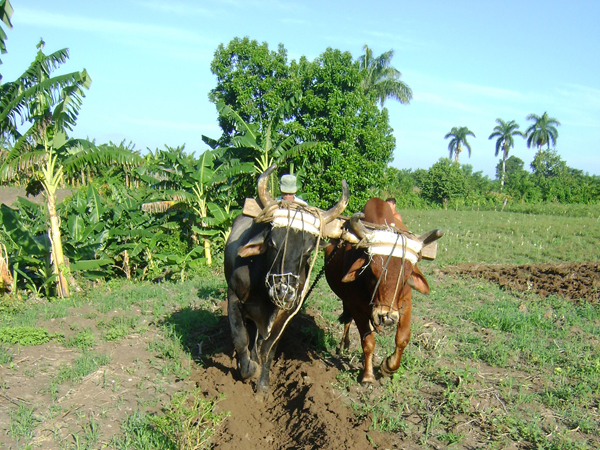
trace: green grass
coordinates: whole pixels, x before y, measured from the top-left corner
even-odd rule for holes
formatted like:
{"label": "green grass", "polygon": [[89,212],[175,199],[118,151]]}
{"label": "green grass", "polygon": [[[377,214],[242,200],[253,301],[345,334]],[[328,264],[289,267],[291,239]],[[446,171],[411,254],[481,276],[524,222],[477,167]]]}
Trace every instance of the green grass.
{"label": "green grass", "polygon": [[429,264],[439,266],[461,263],[511,264],[523,264],[572,261],[596,261],[600,259],[600,251],[597,243],[600,239],[600,220],[596,217],[580,217],[524,214],[520,213],[493,211],[403,211],[403,219],[411,231],[420,234],[435,228],[442,228],[446,232],[438,242],[437,259]]}
{"label": "green grass", "polygon": [[141,320],[139,316],[135,315],[118,315],[106,322],[102,320],[98,322],[98,327],[104,330],[103,338],[108,341],[117,341],[135,333],[142,334],[149,328],[146,326],[140,325]]}
{"label": "green grass", "polygon": [[72,364],[61,364],[56,375],[51,380],[49,389],[53,399],[57,399],[60,386],[65,383],[69,383],[73,384],[81,382],[84,377],[94,372],[104,365],[108,364],[111,356],[87,351],[84,351],[84,353],[75,359]]}
{"label": "green grass", "polygon": [[9,364],[12,360],[12,353],[10,349],[6,344],[0,343],[0,365],[2,365]]}
{"label": "green grass", "polygon": [[113,439],[111,443],[112,448],[119,450],[123,449],[140,450],[200,450],[210,448],[210,441],[216,429],[224,419],[228,416],[228,412],[220,413],[214,413],[216,402],[205,399],[201,390],[195,389],[190,392],[183,392],[175,394],[170,405],[163,409],[163,415],[146,415],[136,412],[128,417],[122,426],[123,435]]}
{"label": "green grass", "polygon": [[75,336],[65,339],[64,346],[68,348],[71,347],[78,348],[82,350],[88,349],[93,347],[95,343],[95,338],[93,333],[91,329],[85,329],[77,332]]}
{"label": "green grass", "polygon": [[61,335],[54,334],[50,334],[47,329],[38,327],[16,326],[18,327],[0,327],[0,343],[13,344],[17,344],[27,346],[41,345],[57,337],[61,337]]}
{"label": "green grass", "polygon": [[[360,364],[338,372],[334,386],[342,393],[354,392],[352,407],[357,415],[371,417],[373,429],[396,434],[426,448],[460,448],[469,442],[463,423],[472,423],[487,436],[482,448],[497,449],[515,444],[542,449],[592,449],[600,447],[597,408],[600,400],[600,309],[598,304],[574,303],[551,296],[543,300],[534,294],[510,293],[484,281],[433,275],[433,268],[465,262],[519,264],[546,262],[599,260],[600,222],[595,208],[555,208],[545,205],[540,215],[524,209],[520,212],[478,211],[401,211],[409,228],[418,234],[440,227],[447,232],[438,242],[437,261],[419,263],[432,288],[428,297],[415,292],[411,341],[405,351],[399,371],[390,378],[381,379],[381,395],[375,398],[357,384]],[[204,428],[191,429],[189,419],[195,414],[206,415],[207,436],[217,427],[223,417],[213,414],[214,404],[199,402],[199,393],[171,397],[168,384],[189,377],[201,346],[203,356],[220,351],[219,343],[228,329],[216,305],[224,298],[225,281],[221,272],[181,283],[132,283],[116,279],[75,294],[72,298],[45,303],[23,301],[0,313],[0,364],[31,377],[50,369],[41,366],[17,369],[19,346],[29,342],[41,345],[54,335],[41,325],[56,327],[68,337],[52,341],[51,346],[63,346],[81,354],[69,364],[62,364],[49,373],[49,389],[55,402],[59,393],[110,362],[109,356],[89,350],[109,341],[112,346],[126,337],[145,338],[152,359],[126,368],[113,385],[105,379],[102,385],[115,398],[122,394],[128,377],[137,375],[138,365],[148,364],[154,371],[128,388],[140,390],[139,410],[122,422],[122,433],[110,442],[109,449],[163,449],[186,448],[185,434],[194,431],[201,441]],[[313,323],[299,323],[297,338],[325,359],[333,358],[342,326],[337,321],[342,306],[322,279],[303,309],[318,311]],[[12,407],[10,421],[2,431],[24,446],[35,429],[44,426],[43,420],[69,413],[50,400],[47,406]],[[62,444],[62,448],[99,448],[103,431],[101,415],[83,417]],[[394,347],[392,333],[376,336],[378,361],[388,355]],[[362,352],[356,344],[357,334],[354,324],[351,330],[354,346],[344,361],[362,361]],[[91,324],[68,327],[68,316],[75,312]],[[104,410],[104,416],[123,406],[117,402]],[[320,257],[313,273],[317,273],[323,263]],[[151,416],[147,411],[160,409],[160,413]]]}
{"label": "green grass", "polygon": [[33,433],[39,421],[40,420],[34,416],[35,407],[28,407],[21,403],[17,408],[9,410],[9,414],[11,421],[8,429],[8,433],[15,441],[19,442],[22,440],[29,441],[33,437]]}

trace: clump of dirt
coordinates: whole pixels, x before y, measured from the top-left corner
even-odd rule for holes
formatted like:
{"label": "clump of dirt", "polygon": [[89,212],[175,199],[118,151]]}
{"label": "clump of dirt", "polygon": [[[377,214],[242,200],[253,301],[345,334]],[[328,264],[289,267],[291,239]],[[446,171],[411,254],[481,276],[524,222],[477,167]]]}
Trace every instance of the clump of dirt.
{"label": "clump of dirt", "polygon": [[569,299],[597,302],[600,300],[600,262],[583,262],[579,263],[538,264],[526,265],[499,265],[461,264],[444,268],[440,272],[450,275],[464,275],[474,278],[482,278],[495,283],[506,289],[521,292],[529,291],[534,292],[544,298],[552,294]]}

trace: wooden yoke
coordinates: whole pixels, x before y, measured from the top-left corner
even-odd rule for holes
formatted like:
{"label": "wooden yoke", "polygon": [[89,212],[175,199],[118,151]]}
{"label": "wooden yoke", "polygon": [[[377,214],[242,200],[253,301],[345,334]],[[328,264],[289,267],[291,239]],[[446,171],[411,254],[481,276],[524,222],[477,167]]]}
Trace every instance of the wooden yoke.
{"label": "wooden yoke", "polygon": [[[356,236],[347,230],[345,226],[344,226],[349,218],[347,217],[337,218],[325,225],[324,238],[333,239],[341,239],[348,242],[356,244],[360,241]],[[255,218],[260,214],[262,210],[257,201],[253,198],[246,198],[243,209],[243,214],[247,216]],[[420,258],[426,260],[434,260],[437,255],[437,241],[433,241],[428,244],[424,245],[420,253]]]}

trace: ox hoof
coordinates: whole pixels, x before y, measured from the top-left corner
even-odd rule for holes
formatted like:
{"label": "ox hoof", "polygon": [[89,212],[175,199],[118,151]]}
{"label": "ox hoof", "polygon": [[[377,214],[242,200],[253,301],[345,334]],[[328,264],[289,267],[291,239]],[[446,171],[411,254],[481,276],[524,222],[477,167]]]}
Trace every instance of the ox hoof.
{"label": "ox hoof", "polygon": [[361,382],[361,385],[366,386],[371,386],[376,380],[374,375],[373,374],[365,375],[367,374],[363,375]]}
{"label": "ox hoof", "polygon": [[393,371],[389,368],[388,363],[388,359],[386,358],[382,363],[380,366],[380,370],[383,376],[389,377],[393,375],[396,371]]}
{"label": "ox hoof", "polygon": [[254,377],[257,375],[259,366],[255,361],[250,360],[248,364],[245,368],[241,365],[239,365],[238,369],[243,380],[246,380]]}
{"label": "ox hoof", "polygon": [[257,403],[270,403],[273,401],[273,397],[269,391],[270,390],[264,391],[259,389],[255,392],[254,397]]}

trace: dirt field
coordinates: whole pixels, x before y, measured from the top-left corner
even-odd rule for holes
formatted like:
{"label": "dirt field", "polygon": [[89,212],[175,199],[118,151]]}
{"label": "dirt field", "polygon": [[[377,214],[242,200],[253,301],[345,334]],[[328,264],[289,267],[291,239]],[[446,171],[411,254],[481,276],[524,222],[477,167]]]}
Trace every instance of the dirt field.
{"label": "dirt field", "polygon": [[[410,439],[400,433],[385,433],[371,430],[371,415],[357,416],[349,404],[366,397],[374,403],[385,394],[385,385],[378,382],[367,388],[354,384],[342,390],[335,386],[341,369],[357,372],[362,366],[360,359],[334,356],[325,357],[315,351],[311,338],[319,329],[320,311],[307,310],[293,321],[281,340],[271,372],[272,395],[268,398],[258,399],[253,392],[253,382],[243,383],[237,374],[224,301],[214,305],[223,315],[213,334],[208,358],[193,354],[197,365],[192,366],[192,376],[184,381],[156,376],[156,359],[146,348],[158,332],[151,326],[142,336],[131,334],[121,341],[99,343],[93,351],[111,355],[110,363],[101,367],[70,388],[68,383],[52,393],[48,386],[61,364],[73,362],[77,352],[52,342],[39,346],[18,348],[10,365],[0,366],[0,429],[0,448],[22,448],[8,436],[9,415],[18,404],[34,405],[42,423],[35,430],[32,443],[39,448],[51,449],[72,448],[73,436],[89,431],[92,418],[101,433],[91,448],[110,448],[110,439],[119,432],[122,421],[142,405],[145,413],[160,412],[160,402],[167,402],[173,392],[199,387],[210,400],[225,395],[215,408],[231,413],[213,440],[214,449],[337,449],[448,448],[432,439],[423,444],[416,435],[422,436],[427,425],[414,411],[405,417],[417,430]],[[582,263],[532,266],[496,266],[464,265],[446,268],[431,277],[484,277],[508,289],[537,291],[542,295],[554,294],[597,302],[600,283],[600,263]],[[457,415],[455,426],[463,437],[459,448],[485,448],[489,431],[468,416]],[[73,331],[93,327],[95,319],[88,307],[73,310],[68,321],[52,319],[39,324],[52,332],[64,331],[66,322]],[[495,392],[475,384],[477,407],[501,411],[505,405]],[[425,407],[435,411],[442,387],[420,389]],[[506,376],[502,370],[482,364],[479,369],[488,379]],[[528,375],[513,372],[511,376],[522,377],[534,390],[540,381]],[[554,427],[552,413],[545,416],[549,429]],[[414,317],[421,327],[433,326],[424,322],[425,318]],[[514,441],[512,449],[532,448]],[[357,349],[358,342],[354,334],[353,345]],[[54,405],[46,412],[44,405]],[[426,338],[413,336],[413,341]],[[452,361],[441,361],[450,366]]]}
{"label": "dirt field", "polygon": [[[42,194],[40,194],[34,197],[32,196],[27,196],[25,188],[11,187],[0,187],[0,204],[4,204],[11,206],[17,199],[17,197],[21,197],[25,198],[30,201],[39,204],[44,204],[44,198]],[[67,189],[58,189],[56,194],[57,196],[57,202],[60,203],[68,196],[71,196],[72,194],[71,190]]]}
{"label": "dirt field", "polygon": [[497,284],[505,289],[521,292],[532,291],[544,298],[552,294],[562,297],[575,300],[583,299],[596,302],[600,300],[600,262],[586,262],[584,263],[542,264],[532,265],[497,265],[463,264],[446,268],[442,272],[447,274],[467,276],[475,278],[482,278]]}
{"label": "dirt field", "polygon": [[[312,324],[312,316],[300,316],[293,324],[296,330],[287,330],[281,342],[271,375],[272,397],[258,403],[248,385],[238,380],[232,355],[233,347],[225,335],[226,344],[215,356],[206,360],[206,368],[200,368],[192,378],[210,398],[224,393],[228,397],[220,403],[220,407],[231,412],[219,436],[213,440],[216,449],[233,449],[260,448],[265,450],[290,449],[355,449],[428,448],[414,441],[403,439],[397,434],[377,432],[369,429],[371,418],[357,419],[348,405],[352,398],[356,400],[361,393],[375,399],[385,394],[380,384],[367,388],[357,388],[357,392],[341,393],[332,386],[341,367],[357,369],[363,366],[361,362],[335,358],[324,360],[317,354],[306,349],[306,343],[298,340],[299,330]],[[600,284],[600,262],[575,264],[511,266],[461,265],[444,269],[444,273],[453,276],[483,277],[506,288],[520,291],[533,290],[543,296],[555,294],[571,299],[597,301]],[[487,441],[486,431],[466,420],[461,429],[466,437],[459,448],[478,448]],[[500,400],[491,394],[480,400],[491,406],[503,407]],[[434,392],[423,392],[424,397],[434,399]],[[498,370],[488,366],[489,374]],[[516,446],[510,448],[529,448]],[[317,312],[308,312],[316,316]],[[293,342],[288,336],[294,336]]]}

